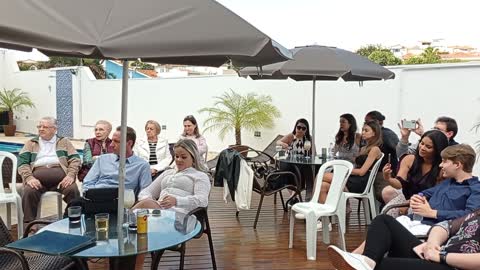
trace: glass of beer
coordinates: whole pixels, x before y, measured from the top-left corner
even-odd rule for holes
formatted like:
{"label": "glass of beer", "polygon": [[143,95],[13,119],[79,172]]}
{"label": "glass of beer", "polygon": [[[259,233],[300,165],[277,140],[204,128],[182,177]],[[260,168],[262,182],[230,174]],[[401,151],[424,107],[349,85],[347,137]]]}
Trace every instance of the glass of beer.
{"label": "glass of beer", "polygon": [[100,214],[95,214],[95,223],[96,231],[99,232],[107,232],[109,227],[109,214],[107,213],[98,213]]}
{"label": "glass of beer", "polygon": [[71,223],[79,223],[81,219],[81,214],[82,210],[81,206],[70,206],[72,207],[68,207],[67,211],[70,224]]}

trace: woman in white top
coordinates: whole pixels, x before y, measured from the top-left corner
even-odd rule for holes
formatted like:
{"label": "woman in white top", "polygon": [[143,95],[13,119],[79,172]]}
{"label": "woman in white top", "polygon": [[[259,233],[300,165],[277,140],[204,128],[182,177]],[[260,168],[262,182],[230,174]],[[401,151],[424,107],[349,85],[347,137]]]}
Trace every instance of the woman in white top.
{"label": "woman in white top", "polygon": [[156,176],[160,172],[166,169],[170,164],[172,160],[167,139],[159,137],[161,129],[160,124],[156,121],[150,120],[146,122],[145,127],[146,137],[137,139],[136,143],[133,150],[136,155],[142,158],[150,163],[151,172],[152,176]]}
{"label": "woman in white top", "polygon": [[188,212],[199,207],[206,207],[208,204],[208,198],[211,186],[209,178],[203,165],[199,160],[200,158],[195,142],[188,139],[177,141],[174,147],[176,169],[170,169],[161,174],[152,184],[140,192],[139,197],[139,201],[135,208],[153,208],[172,209],[182,212]]}
{"label": "woman in white top", "polygon": [[180,139],[188,139],[192,140],[196,143],[199,154],[202,159],[202,163],[204,163],[204,165],[206,161],[206,157],[208,150],[208,148],[205,137],[204,137],[200,134],[197,122],[193,115],[187,115],[183,120],[184,131],[180,137]]}

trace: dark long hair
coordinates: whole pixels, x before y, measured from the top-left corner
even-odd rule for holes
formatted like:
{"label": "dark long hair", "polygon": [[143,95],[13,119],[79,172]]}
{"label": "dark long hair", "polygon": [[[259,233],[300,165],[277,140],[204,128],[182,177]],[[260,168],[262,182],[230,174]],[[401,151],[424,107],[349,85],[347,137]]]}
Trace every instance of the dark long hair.
{"label": "dark long hair", "polygon": [[[196,138],[200,137],[200,134],[198,126],[197,121],[193,115],[187,115],[183,120],[183,122],[188,121],[190,121],[194,126],[195,124],[194,135]],[[186,132],[183,132],[182,134],[183,136],[187,136]]]}
{"label": "dark long hair", "polygon": [[382,132],[380,124],[376,121],[369,121],[364,123],[364,126],[369,126],[375,134],[375,136],[371,139],[367,141],[365,147],[360,150],[360,154],[368,154],[371,149],[376,146],[381,147],[383,143],[382,136]]}
{"label": "dark long hair", "polygon": [[[347,113],[341,115],[340,118],[344,118],[349,124],[350,126],[347,133],[347,140],[348,150],[350,150],[354,144],[357,130],[357,125],[355,117],[351,114]],[[335,137],[335,144],[340,145],[343,140],[344,134],[344,132],[339,128],[338,132]]]}
{"label": "dark long hair", "polygon": [[296,135],[296,126],[300,123],[304,124],[306,127],[307,128],[305,132],[305,138],[310,141],[311,141],[311,137],[310,133],[309,124],[307,120],[303,118],[299,119],[296,122],[292,133],[295,135]]}
{"label": "dark long hair", "polygon": [[416,150],[415,157],[413,164],[409,173],[411,175],[417,175],[418,173],[422,174],[421,170],[422,166],[425,161],[419,154],[419,149],[420,143],[424,137],[428,137],[432,140],[434,151],[432,162],[432,167],[426,176],[426,180],[432,187],[437,181],[441,170],[439,166],[442,160],[441,156],[441,152],[448,146],[448,139],[444,133],[440,131],[436,130],[431,130],[424,133],[421,138]]}

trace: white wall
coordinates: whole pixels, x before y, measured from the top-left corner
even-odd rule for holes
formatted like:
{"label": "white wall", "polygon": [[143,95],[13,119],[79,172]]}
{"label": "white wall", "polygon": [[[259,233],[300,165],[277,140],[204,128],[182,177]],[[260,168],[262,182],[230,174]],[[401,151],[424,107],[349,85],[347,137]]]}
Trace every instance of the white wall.
{"label": "white wall", "polygon": [[[478,110],[480,99],[480,63],[459,63],[451,64],[416,66],[401,66],[392,68],[398,77],[394,80],[365,82],[361,88],[357,82],[317,82],[316,121],[317,132],[316,139],[318,147],[329,145],[338,127],[338,115],[348,112],[354,114],[359,124],[363,123],[363,117],[369,110],[380,110],[386,117],[385,126],[397,132],[396,124],[400,118],[414,119],[421,118],[427,128],[431,128],[436,117],[444,115],[454,117],[458,122],[460,130],[456,141],[474,144],[480,136],[470,129],[480,120]],[[253,138],[253,132],[243,132],[243,143],[262,150],[277,134],[284,134],[292,131],[295,120],[301,117],[311,119],[312,82],[297,82],[290,80],[271,80],[255,81],[234,76],[212,76],[207,77],[172,78],[166,79],[129,79],[129,92],[128,123],[142,135],[144,122],[152,118],[168,128],[161,133],[170,140],[175,141],[182,130],[182,118],[189,114],[195,115],[201,126],[207,115],[197,113],[200,108],[213,105],[213,97],[231,89],[241,93],[253,92],[272,95],[274,104],[282,111],[282,117],[277,120],[276,127],[271,130],[261,130],[262,138]],[[110,120],[115,127],[120,121],[120,106],[121,80],[95,80],[87,68],[80,68],[73,78],[74,104],[74,138],[91,138],[94,123],[100,119]],[[22,131],[35,132],[33,121],[44,115],[55,115],[55,71],[44,71],[7,72],[0,70],[0,86],[9,88],[18,87],[29,93],[38,107],[23,114],[17,124]],[[219,151],[229,144],[235,143],[233,134],[227,135],[224,141],[220,140],[215,132],[209,132],[205,134],[211,151]],[[1,62],[2,58],[0,53],[0,69],[7,64]],[[419,138],[412,136],[412,142]]]}

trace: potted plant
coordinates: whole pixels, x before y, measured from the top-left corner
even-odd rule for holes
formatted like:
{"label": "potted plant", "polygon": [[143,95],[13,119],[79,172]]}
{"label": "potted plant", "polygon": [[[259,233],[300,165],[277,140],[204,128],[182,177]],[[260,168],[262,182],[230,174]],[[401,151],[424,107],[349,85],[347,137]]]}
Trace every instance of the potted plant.
{"label": "potted plant", "polygon": [[3,89],[3,91],[0,91],[0,110],[8,112],[8,118],[9,120],[8,125],[3,125],[5,136],[14,136],[16,131],[16,126],[13,121],[14,117],[13,112],[17,111],[21,112],[26,107],[34,108],[35,107],[33,103],[26,92],[21,91],[21,89],[15,88],[11,90]]}
{"label": "potted plant", "polygon": [[243,96],[230,89],[230,92],[225,92],[223,95],[215,97],[215,101],[212,107],[203,108],[198,112],[210,114],[204,123],[205,127],[205,131],[210,130],[219,130],[219,137],[223,140],[228,132],[233,131],[235,135],[235,145],[231,146],[240,152],[248,148],[242,145],[241,135],[242,129],[250,131],[254,131],[263,128],[272,128],[274,125],[274,119],[280,117],[281,113],[272,103],[272,98],[267,95],[258,95],[254,93],[249,93]]}

